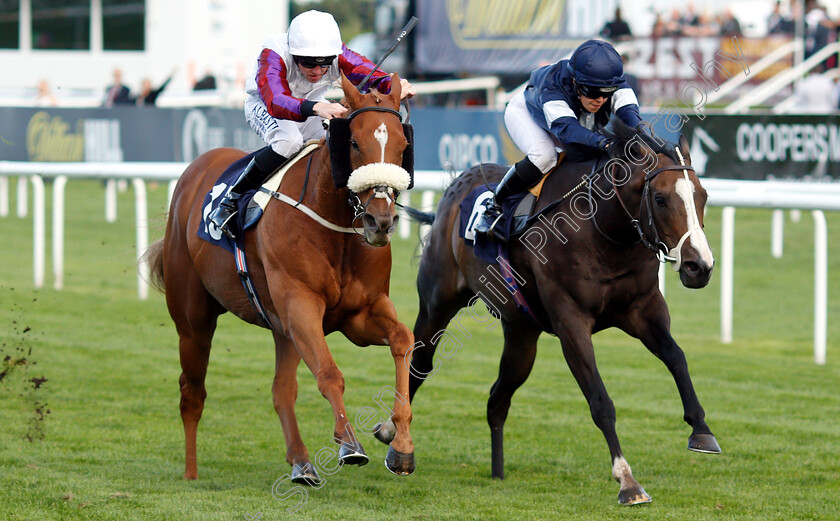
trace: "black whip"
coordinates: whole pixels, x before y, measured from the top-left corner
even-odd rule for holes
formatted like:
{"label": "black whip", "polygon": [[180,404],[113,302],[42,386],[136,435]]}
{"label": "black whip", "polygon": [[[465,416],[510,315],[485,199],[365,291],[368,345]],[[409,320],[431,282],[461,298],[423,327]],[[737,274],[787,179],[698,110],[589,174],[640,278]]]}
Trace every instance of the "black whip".
{"label": "black whip", "polygon": [[419,20],[414,15],[411,18],[392,43],[389,48],[363,80],[358,84],[358,89],[361,93],[365,93],[367,89],[366,86],[371,77],[384,61],[395,49],[406,35],[412,30]]}

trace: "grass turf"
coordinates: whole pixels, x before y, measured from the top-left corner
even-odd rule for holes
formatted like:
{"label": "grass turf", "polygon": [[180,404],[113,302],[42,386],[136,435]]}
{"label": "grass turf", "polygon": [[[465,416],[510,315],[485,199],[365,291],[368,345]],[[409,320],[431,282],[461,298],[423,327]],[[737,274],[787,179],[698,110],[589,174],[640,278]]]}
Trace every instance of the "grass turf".
{"label": "grass turf", "polygon": [[[220,319],[207,379],[208,397],[198,436],[199,481],[183,481],[183,433],[179,413],[177,337],[160,294],[137,300],[132,193],[120,194],[118,223],[105,223],[101,183],[73,182],[68,185],[64,290],[32,288],[32,218],[0,217],[0,230],[6,242],[0,253],[0,358],[25,359],[0,382],[0,519],[7,520],[420,519],[567,519],[743,519],[748,520],[835,519],[840,479],[840,403],[835,390],[840,377],[839,324],[831,320],[840,310],[840,252],[835,244],[829,246],[829,299],[828,364],[820,367],[813,363],[813,226],[807,213],[799,222],[786,221],[785,254],[780,260],[770,257],[769,211],[737,210],[734,343],[719,342],[719,277],[702,291],[682,289],[674,273],[668,272],[666,294],[672,314],[673,334],[686,352],[695,387],[724,453],[715,457],[685,450],[689,428],[682,420],[682,406],[669,372],[640,343],[614,330],[595,336],[599,368],[616,407],[618,435],[636,477],[654,499],[651,505],[627,508],[616,505],[618,486],[611,478],[608,450],[564,361],[556,338],[542,337],[534,372],[514,398],[506,428],[506,480],[490,479],[489,430],[484,416],[487,394],[497,374],[501,332],[464,321],[473,337],[425,383],[413,405],[417,471],[410,477],[393,477],[382,464],[387,448],[368,436],[360,439],[372,460],[366,467],[345,467],[327,478],[322,489],[308,489],[305,503],[295,514],[286,511],[300,496],[277,500],[271,486],[289,470],[281,430],[269,398],[274,354],[269,333],[226,315]],[[381,387],[393,384],[393,362],[385,347],[357,348],[337,334],[327,339],[346,380],[346,405],[350,415],[373,402]],[[302,434],[312,456],[330,443],[333,416],[304,365],[300,367],[297,412]],[[401,319],[411,327],[417,312],[415,240],[395,240],[392,295]],[[161,236],[166,192],[164,186],[149,186],[153,235]],[[720,209],[710,208],[705,228],[715,251],[720,245]],[[840,218],[829,213],[829,232],[839,229]],[[47,378],[36,390],[31,378]]]}

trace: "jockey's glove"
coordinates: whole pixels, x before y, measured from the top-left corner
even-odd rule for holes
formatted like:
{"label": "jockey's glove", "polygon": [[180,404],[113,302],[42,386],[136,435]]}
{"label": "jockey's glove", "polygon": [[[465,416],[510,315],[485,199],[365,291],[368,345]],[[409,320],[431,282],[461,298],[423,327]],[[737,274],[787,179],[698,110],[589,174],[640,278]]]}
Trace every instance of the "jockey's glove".
{"label": "jockey's glove", "polygon": [[618,147],[619,149],[617,142],[613,139],[607,138],[602,141],[600,145],[600,149],[608,154],[612,157],[616,156],[619,152]]}

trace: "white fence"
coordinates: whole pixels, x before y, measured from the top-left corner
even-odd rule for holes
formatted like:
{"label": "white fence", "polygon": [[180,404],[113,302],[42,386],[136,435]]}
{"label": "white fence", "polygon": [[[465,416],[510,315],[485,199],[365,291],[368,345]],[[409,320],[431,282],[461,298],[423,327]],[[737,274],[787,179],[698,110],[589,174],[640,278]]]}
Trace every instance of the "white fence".
{"label": "white fence", "polygon": [[[0,161],[0,217],[9,216],[9,176],[21,176],[17,188],[17,215],[24,218],[28,211],[27,177],[33,186],[33,267],[35,288],[43,287],[45,266],[45,202],[44,177],[54,178],[53,197],[53,280],[55,290],[63,288],[64,214],[64,189],[68,178],[102,179],[106,181],[106,220],[116,221],[116,179],[130,179],[135,192],[136,245],[138,264],[138,295],[141,300],[148,298],[148,266],[139,261],[148,244],[148,220],[145,181],[168,182],[170,199],[176,181],[185,168],[187,163],[41,163]],[[734,225],[735,207],[752,207],[776,209],[773,220],[773,255],[781,256],[782,228],[781,209],[795,209],[810,210],[815,221],[815,290],[814,355],[816,363],[824,365],[826,358],[827,298],[827,231],[824,210],[840,211],[840,184],[767,181],[744,181],[704,179],[703,183],[709,194],[709,205],[723,206],[722,241],[718,263],[721,280],[721,338],[724,343],[732,343],[734,250]],[[428,210],[433,207],[435,193],[443,190],[451,176],[441,171],[416,171],[414,188],[422,193],[419,208]],[[406,239],[410,233],[409,220],[405,218],[400,221],[399,235]],[[400,197],[403,204],[412,204],[407,191]],[[664,293],[664,277],[660,276],[661,287]]]}

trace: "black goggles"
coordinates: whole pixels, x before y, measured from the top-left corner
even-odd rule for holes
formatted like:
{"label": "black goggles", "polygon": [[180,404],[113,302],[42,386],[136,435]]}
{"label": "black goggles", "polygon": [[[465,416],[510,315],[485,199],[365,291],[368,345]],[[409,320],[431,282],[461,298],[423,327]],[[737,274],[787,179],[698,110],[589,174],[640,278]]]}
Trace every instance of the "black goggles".
{"label": "black goggles", "polygon": [[591,99],[596,99],[600,97],[608,98],[619,88],[616,86],[601,86],[601,87],[582,84],[576,84],[576,87],[578,94]]}
{"label": "black goggles", "polygon": [[304,68],[308,69],[312,69],[316,67],[329,68],[333,62],[336,56],[327,56],[325,57],[294,57],[296,63],[297,63]]}

